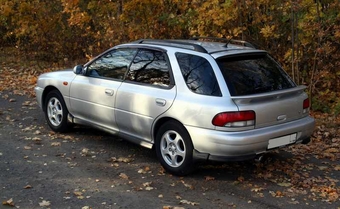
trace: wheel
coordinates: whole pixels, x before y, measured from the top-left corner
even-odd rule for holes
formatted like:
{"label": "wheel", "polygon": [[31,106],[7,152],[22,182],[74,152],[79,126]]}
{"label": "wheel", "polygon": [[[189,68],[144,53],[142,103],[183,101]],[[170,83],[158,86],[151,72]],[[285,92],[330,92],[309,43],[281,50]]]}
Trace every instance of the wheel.
{"label": "wheel", "polygon": [[47,94],[45,101],[45,116],[48,124],[53,131],[58,132],[65,132],[70,128],[69,124],[67,120],[68,111],[62,96],[60,92],[56,90],[53,90]]}
{"label": "wheel", "polygon": [[161,164],[166,171],[175,175],[182,176],[186,175],[192,172],[194,168],[193,155],[193,147],[191,139],[187,131],[182,125],[175,121],[169,121],[161,126],[157,133],[156,137],[155,148],[157,156]]}

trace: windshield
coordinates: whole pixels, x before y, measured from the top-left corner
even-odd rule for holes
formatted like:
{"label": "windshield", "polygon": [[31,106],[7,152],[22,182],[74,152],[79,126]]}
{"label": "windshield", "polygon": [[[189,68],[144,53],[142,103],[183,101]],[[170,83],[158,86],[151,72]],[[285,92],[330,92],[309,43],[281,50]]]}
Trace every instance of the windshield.
{"label": "windshield", "polygon": [[277,62],[272,59],[268,54],[264,53],[258,54],[243,54],[235,56],[222,57],[217,59],[217,62],[220,68],[229,89],[231,96],[237,96],[248,95],[273,91],[291,88],[296,86],[295,84]]}

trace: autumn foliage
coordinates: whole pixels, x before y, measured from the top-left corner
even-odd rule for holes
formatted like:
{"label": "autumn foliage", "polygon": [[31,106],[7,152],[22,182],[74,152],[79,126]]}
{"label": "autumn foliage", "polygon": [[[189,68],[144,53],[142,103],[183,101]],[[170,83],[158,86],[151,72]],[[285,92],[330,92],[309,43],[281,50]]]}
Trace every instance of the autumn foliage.
{"label": "autumn foliage", "polygon": [[29,59],[37,59],[52,62],[59,62],[65,60],[89,59],[104,50],[117,44],[144,38],[189,38],[195,36],[211,36],[247,40],[262,49],[268,50],[275,58],[279,60],[297,84],[306,84],[312,101],[312,109],[336,114],[340,113],[340,52],[340,0],[292,0],[288,1],[268,0],[160,0],[33,0],[0,0],[0,43],[2,47],[14,46]]}

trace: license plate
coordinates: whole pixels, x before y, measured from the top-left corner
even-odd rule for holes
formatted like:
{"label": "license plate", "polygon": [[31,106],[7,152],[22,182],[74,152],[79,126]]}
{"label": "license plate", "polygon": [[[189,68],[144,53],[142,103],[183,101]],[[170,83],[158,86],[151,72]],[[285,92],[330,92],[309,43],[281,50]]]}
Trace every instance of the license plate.
{"label": "license plate", "polygon": [[294,143],[296,142],[297,134],[295,133],[290,135],[289,135],[277,138],[276,138],[269,140],[268,149],[270,149],[283,146]]}

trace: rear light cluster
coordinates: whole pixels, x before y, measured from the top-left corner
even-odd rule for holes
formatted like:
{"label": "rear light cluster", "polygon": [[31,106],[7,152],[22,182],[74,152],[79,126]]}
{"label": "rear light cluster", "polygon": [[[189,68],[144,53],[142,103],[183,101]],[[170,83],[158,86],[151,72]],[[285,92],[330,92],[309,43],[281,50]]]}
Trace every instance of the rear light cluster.
{"label": "rear light cluster", "polygon": [[309,111],[310,103],[309,98],[308,98],[304,100],[303,103],[303,112],[304,114],[308,112]]}
{"label": "rear light cluster", "polygon": [[255,124],[255,112],[253,111],[240,111],[236,112],[223,112],[218,114],[213,118],[212,123],[213,125],[223,127],[241,127],[254,126]]}

